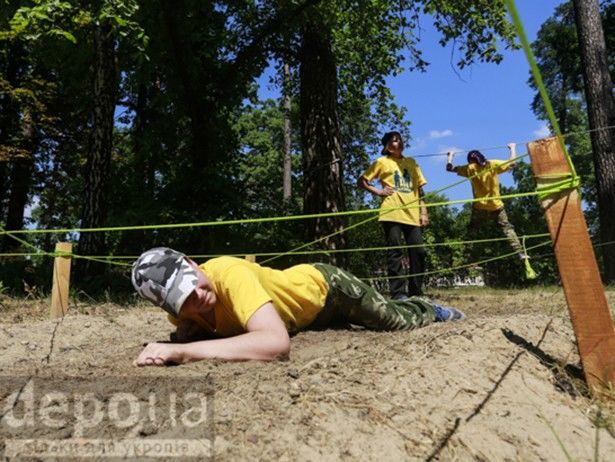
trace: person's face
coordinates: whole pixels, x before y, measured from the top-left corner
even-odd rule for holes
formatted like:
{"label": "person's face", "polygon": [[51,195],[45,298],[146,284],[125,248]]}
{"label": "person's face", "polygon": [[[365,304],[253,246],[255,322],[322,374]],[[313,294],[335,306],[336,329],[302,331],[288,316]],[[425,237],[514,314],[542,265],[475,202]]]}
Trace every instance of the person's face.
{"label": "person's face", "polygon": [[196,288],[194,290],[188,297],[183,304],[180,311],[180,316],[191,318],[201,316],[213,310],[217,301],[217,297],[212,283],[202,270],[192,261],[188,260],[191,265],[196,269],[198,277]]}
{"label": "person's face", "polygon": [[396,135],[393,135],[389,140],[387,144],[387,150],[390,152],[397,153],[402,151],[403,149],[403,143],[400,137]]}

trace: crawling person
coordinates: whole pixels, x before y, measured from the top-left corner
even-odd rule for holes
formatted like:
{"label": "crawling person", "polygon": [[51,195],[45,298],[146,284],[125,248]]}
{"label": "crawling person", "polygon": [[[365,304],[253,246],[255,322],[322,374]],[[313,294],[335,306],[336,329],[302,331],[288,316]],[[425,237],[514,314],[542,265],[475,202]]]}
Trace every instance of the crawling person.
{"label": "crawling person", "polygon": [[173,340],[178,343],[148,343],[134,363],[139,366],[160,366],[215,358],[227,360],[274,360],[288,357],[290,349],[289,334],[310,328],[323,328],[341,323],[358,325],[372,330],[387,331],[415,329],[436,322],[457,321],[466,317],[460,310],[443,307],[418,297],[401,300],[389,300],[353,275],[339,268],[321,263],[296,265],[284,270],[276,270],[241,259],[228,256],[210,259],[200,266],[180,252],[159,246],[143,253],[132,266],[132,282],[138,294],[163,308],[177,327]]}

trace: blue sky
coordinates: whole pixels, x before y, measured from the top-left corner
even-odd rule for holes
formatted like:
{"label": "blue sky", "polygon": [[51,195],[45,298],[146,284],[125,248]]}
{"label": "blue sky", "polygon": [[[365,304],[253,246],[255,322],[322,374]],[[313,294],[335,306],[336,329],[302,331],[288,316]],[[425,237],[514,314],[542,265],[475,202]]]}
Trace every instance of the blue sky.
{"label": "blue sky", "polygon": [[[411,129],[412,141],[405,151],[405,155],[416,156],[458,150],[480,149],[489,158],[508,159],[508,149],[504,146],[510,142],[518,143],[517,151],[520,155],[526,152],[525,142],[548,136],[548,130],[545,123],[536,119],[530,107],[534,94],[527,84],[529,76],[529,66],[522,50],[505,51],[503,60],[499,65],[478,63],[456,74],[451,67],[451,47],[443,48],[437,43],[438,33],[431,28],[427,28],[422,39],[425,60],[431,63],[426,73],[405,73],[389,80],[392,91],[398,102],[408,108],[408,118],[412,121]],[[553,14],[554,10],[563,1],[557,0],[517,0],[517,7],[529,40],[533,41],[542,23]],[[458,177],[445,171],[446,156],[437,157],[417,158],[428,181],[427,191],[437,190],[454,182]],[[470,196],[470,184],[464,184],[446,192],[451,199],[461,199]],[[513,185],[512,175],[507,173],[501,176],[502,184]],[[454,163],[463,163],[466,155],[458,154]],[[484,150],[497,146],[501,148]]]}
{"label": "blue sky", "polygon": [[[457,73],[451,67],[451,45],[444,48],[437,43],[439,35],[428,20],[424,20],[421,47],[424,59],[431,63],[426,73],[407,71],[388,81],[398,104],[407,107],[407,117],[411,122],[410,134],[413,138],[406,146],[405,155],[416,156],[445,152],[449,150],[465,150],[501,147],[482,151],[489,158],[508,159],[507,143],[516,141],[518,154],[526,153],[525,142],[549,136],[545,123],[536,119],[530,108],[534,93],[528,86],[529,66],[522,50],[503,51],[504,59],[499,65],[478,63]],[[517,7],[529,40],[533,41],[541,25],[564,0],[516,0]],[[417,158],[428,183],[425,191],[435,191],[452,183],[461,178],[445,171],[446,156]],[[470,184],[466,183],[447,191],[446,195],[452,199],[463,199],[471,196]],[[260,97],[277,97],[266,84],[268,76],[262,77]],[[512,174],[506,173],[501,176],[501,183],[508,186],[513,184]],[[462,163],[465,156],[460,154],[455,159],[455,163]]]}

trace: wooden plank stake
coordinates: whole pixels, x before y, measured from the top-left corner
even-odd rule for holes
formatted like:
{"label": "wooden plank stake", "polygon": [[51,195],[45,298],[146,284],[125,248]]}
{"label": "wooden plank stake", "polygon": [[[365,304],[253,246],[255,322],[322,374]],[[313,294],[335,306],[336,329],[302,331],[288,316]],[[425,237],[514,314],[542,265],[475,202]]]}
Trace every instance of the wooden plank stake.
{"label": "wooden plank stake", "polygon": [[245,258],[247,261],[255,263],[256,261],[256,256],[254,255],[246,255]]}
{"label": "wooden plank stake", "polygon": [[[586,380],[592,393],[598,392],[604,387],[615,386],[615,332],[594,252],[581,207],[580,198],[577,189],[571,189],[548,196],[541,204],[544,210],[556,257],[559,271]],[[557,180],[556,175],[570,173],[570,169],[557,138],[549,138],[529,143],[528,146],[533,170],[539,186],[548,184]]]}
{"label": "wooden plank stake", "polygon": [[[59,256],[54,258],[53,279],[50,313],[50,318],[56,318],[62,317],[67,314],[69,303],[69,289],[71,262],[71,256]],[[72,253],[72,243],[60,242],[56,243],[55,252]]]}

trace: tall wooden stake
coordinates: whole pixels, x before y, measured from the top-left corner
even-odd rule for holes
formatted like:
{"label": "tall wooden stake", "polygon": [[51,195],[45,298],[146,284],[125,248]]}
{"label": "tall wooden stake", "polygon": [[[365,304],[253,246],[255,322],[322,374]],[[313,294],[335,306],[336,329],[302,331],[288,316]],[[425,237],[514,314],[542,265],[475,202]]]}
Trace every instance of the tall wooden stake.
{"label": "tall wooden stake", "polygon": [[[62,317],[67,313],[69,304],[69,288],[71,261],[70,256],[59,256],[54,258],[53,278],[51,304],[50,311],[50,318],[56,318]],[[56,243],[55,252],[72,253],[72,244],[64,242]]]}
{"label": "tall wooden stake", "polygon": [[[579,351],[586,380],[593,393],[604,387],[615,386],[615,331],[594,253],[581,207],[580,198],[577,189],[570,189],[549,196],[542,202],[558,265],[560,275]],[[556,138],[550,138],[529,143],[528,146],[533,170],[539,186],[557,181],[557,175],[571,173],[560,144]]]}

